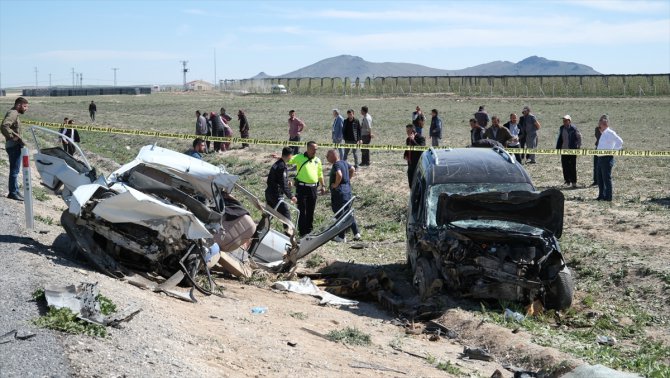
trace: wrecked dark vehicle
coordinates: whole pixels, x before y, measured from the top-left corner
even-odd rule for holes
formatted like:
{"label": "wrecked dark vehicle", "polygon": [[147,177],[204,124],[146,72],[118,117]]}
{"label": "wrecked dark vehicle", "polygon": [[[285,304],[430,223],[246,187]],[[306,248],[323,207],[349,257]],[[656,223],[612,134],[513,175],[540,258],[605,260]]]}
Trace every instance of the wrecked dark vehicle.
{"label": "wrecked dark vehicle", "polygon": [[[350,226],[353,218],[353,208],[347,205],[333,219],[331,224],[312,234],[299,238],[294,233],[294,224],[237,183],[238,177],[227,172],[223,166],[218,167],[175,151],[150,145],[141,148],[137,157],[105,178],[95,171],[78,145],[68,138],[48,129],[33,126],[32,131],[38,150],[34,158],[43,185],[60,193],[68,208],[62,215],[61,223],[82,254],[99,270],[113,277],[125,279],[136,285],[193,300],[192,290],[189,298],[172,289],[182,281],[207,294],[212,292],[197,283],[196,274],[205,272],[209,278],[209,288],[213,287],[209,269],[219,264],[239,276],[258,268],[277,273],[292,271],[298,261]],[[233,192],[246,199],[261,214],[259,222],[255,222],[243,204],[233,196]],[[74,157],[67,154],[60,146],[59,139],[64,139],[75,146]],[[273,222],[289,226],[286,234],[273,229]]]}
{"label": "wrecked dark vehicle", "polygon": [[558,241],[563,229],[564,197],[560,191],[553,189],[537,192],[525,168],[503,149],[495,147],[437,150],[432,148],[423,153],[411,190],[407,222],[407,259],[414,273],[413,282],[423,300],[444,290],[451,295],[467,298],[495,299],[520,302],[526,305],[540,299],[546,308],[561,310],[571,306],[574,286],[570,270],[566,266]]}

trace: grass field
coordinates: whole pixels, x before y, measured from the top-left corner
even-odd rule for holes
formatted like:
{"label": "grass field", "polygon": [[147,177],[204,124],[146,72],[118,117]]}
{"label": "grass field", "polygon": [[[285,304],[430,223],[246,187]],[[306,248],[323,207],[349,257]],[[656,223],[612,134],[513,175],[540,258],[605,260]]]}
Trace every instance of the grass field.
{"label": "grass field", "polygon": [[[564,253],[576,277],[577,292],[573,308],[558,321],[550,316],[524,321],[524,327],[535,336],[535,342],[563,350],[592,362],[653,376],[666,377],[670,375],[670,160],[666,158],[619,158],[614,169],[614,200],[611,204],[596,202],[597,189],[588,187],[591,182],[592,162],[590,158],[578,157],[578,189],[563,190],[566,197],[565,226],[561,241]],[[419,105],[428,113],[433,107],[440,111],[445,127],[443,145],[460,148],[469,142],[468,120],[480,105],[486,105],[490,114],[506,119],[510,112],[520,113],[522,106],[530,105],[543,127],[540,133],[540,148],[553,148],[562,116],[569,113],[583,135],[584,147],[591,148],[595,140],[593,132],[600,114],[609,114],[612,128],[624,139],[624,148],[670,150],[666,127],[670,114],[670,98],[489,99],[424,96],[392,98],[268,96],[235,96],[220,94],[158,94],[147,96],[127,96],[52,98],[30,98],[31,105],[26,118],[60,123],[65,115],[83,124],[88,118],[87,105],[93,98],[98,105],[97,124],[135,129],[194,132],[195,110],[217,111],[223,105],[231,115],[244,108],[250,122],[252,138],[287,140],[287,112],[292,108],[308,126],[302,140],[330,142],[331,109],[338,108],[342,111],[367,105],[374,120],[375,144],[404,144],[404,129],[415,106]],[[368,248],[361,250],[349,249],[346,245],[330,243],[317,252],[323,257],[377,264],[387,264],[404,261],[404,223],[407,198],[406,168],[401,152],[372,152],[372,167],[363,168],[353,181],[354,192],[358,197],[356,215]],[[279,148],[254,146],[247,150],[235,150],[205,158],[214,164],[223,164],[232,172],[241,175],[242,183],[262,198],[267,172],[273,160],[268,156]],[[179,150],[187,150],[191,141],[165,140],[82,132],[83,149],[122,163],[130,160],[142,145],[153,143]],[[538,188],[558,187],[563,183],[559,156],[540,156],[536,165],[526,167]],[[316,219],[320,223],[331,217],[328,197],[319,198]],[[499,316],[502,304],[488,303],[484,311],[493,321],[514,327]],[[597,335],[615,336],[620,341],[615,347],[599,346],[594,342]],[[0,105],[8,110],[14,97],[0,98]],[[109,172],[112,166],[101,166],[102,172]],[[318,153],[325,163],[325,150]]]}

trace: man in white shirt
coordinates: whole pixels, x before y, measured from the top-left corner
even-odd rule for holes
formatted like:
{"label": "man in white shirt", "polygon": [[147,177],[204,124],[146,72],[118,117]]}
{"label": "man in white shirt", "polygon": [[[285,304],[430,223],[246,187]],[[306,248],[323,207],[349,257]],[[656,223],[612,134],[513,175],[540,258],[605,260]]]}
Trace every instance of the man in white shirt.
{"label": "man in white shirt", "polygon": [[[611,174],[614,163],[614,157],[611,155],[599,155],[597,166],[597,173],[599,192],[597,200],[608,201],[612,201],[612,193],[613,191]],[[602,133],[598,143],[597,150],[621,150],[623,145],[623,141],[609,126],[609,119],[607,115],[600,116],[599,124],[599,128]]]}

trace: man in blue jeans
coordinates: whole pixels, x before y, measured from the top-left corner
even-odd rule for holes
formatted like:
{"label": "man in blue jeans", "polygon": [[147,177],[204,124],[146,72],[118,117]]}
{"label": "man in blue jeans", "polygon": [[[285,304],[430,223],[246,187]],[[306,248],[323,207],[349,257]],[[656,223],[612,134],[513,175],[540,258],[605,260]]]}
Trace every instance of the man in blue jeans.
{"label": "man in blue jeans", "polygon": [[[599,155],[597,162],[597,181],[599,189],[597,200],[601,201],[612,201],[613,192],[612,181],[612,169],[614,165],[614,157],[611,155]],[[599,150],[622,150],[623,140],[613,130],[609,128],[609,120],[607,115],[602,115],[599,121],[599,126],[601,133],[597,148]]]}
{"label": "man in blue jeans", "polygon": [[[352,192],[350,183],[350,179],[355,173],[355,169],[347,162],[340,159],[337,149],[332,149],[327,152],[327,159],[332,165],[329,177],[329,187],[331,195],[331,207],[333,212],[336,213],[341,210],[352,197]],[[354,218],[351,228],[354,235],[354,240],[361,240],[361,236],[356,222]],[[345,232],[343,231],[332,240],[336,242],[346,242]]]}
{"label": "man in blue jeans", "polygon": [[21,162],[21,150],[24,145],[21,135],[19,116],[28,110],[28,102],[24,97],[20,97],[15,100],[14,107],[7,112],[1,124],[1,131],[6,140],[5,148],[8,154],[10,166],[9,179],[9,186],[8,184],[9,193],[7,197],[14,200],[23,201],[23,196],[19,193],[18,178]]}

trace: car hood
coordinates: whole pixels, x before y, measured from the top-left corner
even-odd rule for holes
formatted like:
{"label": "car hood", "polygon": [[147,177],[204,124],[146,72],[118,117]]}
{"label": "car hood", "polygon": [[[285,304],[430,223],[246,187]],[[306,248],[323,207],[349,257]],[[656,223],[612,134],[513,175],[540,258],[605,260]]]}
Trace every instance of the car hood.
{"label": "car hood", "polygon": [[458,220],[492,220],[509,221],[529,225],[550,231],[559,239],[562,233],[564,209],[564,195],[557,189],[549,189],[541,192],[518,191],[514,192],[493,192],[469,194],[455,194],[443,193],[439,195],[436,217],[437,225],[446,225]]}

